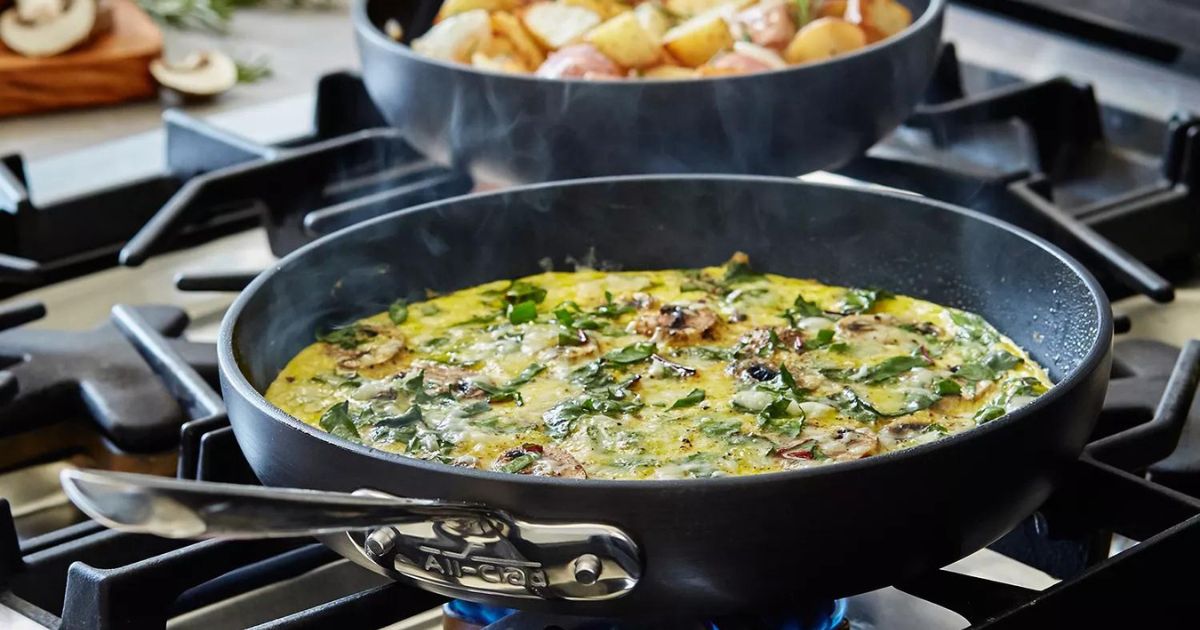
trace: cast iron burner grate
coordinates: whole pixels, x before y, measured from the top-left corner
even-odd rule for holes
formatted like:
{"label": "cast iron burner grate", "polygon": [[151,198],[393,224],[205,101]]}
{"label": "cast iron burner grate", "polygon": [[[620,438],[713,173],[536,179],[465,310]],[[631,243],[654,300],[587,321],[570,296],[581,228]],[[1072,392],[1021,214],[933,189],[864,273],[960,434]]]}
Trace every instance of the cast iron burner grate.
{"label": "cast iron burner grate", "polygon": [[[183,415],[175,399],[113,322],[105,322],[88,331],[74,332],[20,328],[0,333],[0,440],[7,441],[11,448],[0,449],[0,470],[22,463],[12,458],[22,456],[28,461],[50,453],[31,453],[28,448],[12,448],[14,442],[29,443],[36,441],[57,448],[79,448],[95,431],[80,430],[80,423],[92,423],[113,447],[127,453],[148,453],[175,448]],[[170,345],[192,365],[213,382],[216,377],[216,354],[211,345],[191,343],[178,338],[190,321],[183,310],[169,306],[142,306],[136,311],[156,333],[171,338]],[[0,330],[38,319],[46,312],[40,303],[26,302],[0,308]],[[53,438],[38,433],[42,431],[55,431]]]}
{"label": "cast iron burner grate", "polygon": [[265,146],[218,129],[178,111],[165,112],[167,173],[89,193],[41,207],[31,201],[21,155],[0,156],[0,297],[116,264],[119,256],[131,265],[158,251],[183,247],[261,224],[266,227],[271,247],[281,255],[315,236],[386,211],[467,192],[473,187],[470,177],[429,162],[383,124],[356,76],[336,72],[318,81],[314,133],[276,146]]}
{"label": "cast iron burner grate", "polygon": [[[1197,484],[1200,458],[1200,410],[1192,405],[1200,372],[1200,342],[1193,341],[1182,351],[1157,342],[1125,341],[1116,344],[1113,381],[1095,441],[1070,473],[1064,486],[1041,510],[991,548],[1064,581],[1040,592],[940,570],[885,590],[889,598],[873,604],[860,595],[847,599],[848,617],[883,610],[874,627],[887,627],[887,615],[910,615],[909,605],[941,606],[980,629],[1140,626],[1173,627],[1190,612],[1191,583],[1177,578],[1183,564],[1200,554],[1200,500],[1145,480],[1146,467],[1172,455],[1152,468],[1154,478]],[[45,627],[97,628],[162,628],[168,619],[181,628],[245,627],[276,628],[375,628],[396,623],[446,600],[406,585],[386,582],[345,562],[309,539],[189,542],[118,533],[88,521],[31,539],[19,539],[5,501],[0,502],[0,603]],[[114,307],[113,321],[188,413],[181,434],[178,473],[180,477],[239,483],[256,482],[238,448],[219,397],[141,308]],[[636,621],[594,620],[518,612],[491,623],[487,628],[637,628]],[[761,617],[718,619],[717,628],[762,628]],[[1113,532],[1141,542],[1110,559],[1108,552]],[[712,628],[711,622],[656,623],[651,627]],[[245,598],[240,617],[228,616],[229,599]],[[315,575],[326,576],[319,589],[303,581]]]}

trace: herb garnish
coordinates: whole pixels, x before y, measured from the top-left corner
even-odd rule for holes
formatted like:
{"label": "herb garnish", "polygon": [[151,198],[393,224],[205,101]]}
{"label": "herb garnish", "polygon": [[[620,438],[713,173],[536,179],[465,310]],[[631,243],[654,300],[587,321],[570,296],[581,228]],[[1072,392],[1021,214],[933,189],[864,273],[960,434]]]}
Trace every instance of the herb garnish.
{"label": "herb garnish", "polygon": [[361,441],[356,425],[350,415],[348,401],[342,401],[327,409],[319,419],[319,426],[324,430],[338,437],[354,441]]}
{"label": "herb garnish", "polygon": [[318,333],[316,337],[318,341],[331,344],[350,351],[368,339],[377,335],[375,331],[358,323],[354,323],[344,326],[334,328],[324,333]]}
{"label": "herb garnish", "polygon": [[981,361],[965,364],[959,367],[954,375],[968,381],[975,382],[986,380],[995,380],[1002,372],[1012,369],[1024,361],[1024,360],[1004,350],[996,350],[986,355]]}
{"label": "herb garnish", "polygon": [[865,289],[853,288],[846,291],[839,303],[841,314],[846,315],[869,312],[878,301],[893,297],[892,293],[884,290],[876,289]]}
{"label": "herb garnish", "polygon": [[693,406],[705,400],[705,390],[696,388],[698,389],[694,389],[685,396],[675,401],[668,409],[679,409]]}
{"label": "herb garnish", "polygon": [[400,325],[406,321],[408,316],[408,308],[407,301],[403,299],[398,299],[391,304],[388,309],[388,315],[391,322],[396,325]]}
{"label": "herb garnish", "polygon": [[790,327],[796,327],[800,320],[811,317],[822,317],[824,313],[821,308],[814,303],[807,300],[801,294],[796,297],[792,307],[788,308],[781,316],[788,321]]}
{"label": "herb garnish", "polygon": [[607,352],[603,358],[607,361],[618,364],[634,364],[648,359],[656,350],[656,345],[648,342],[639,342],[614,351]]}
{"label": "herb garnish", "polygon": [[624,401],[615,399],[611,397],[605,398],[586,396],[582,396],[561,402],[544,413],[542,417],[550,436],[558,439],[569,435],[575,423],[581,416],[598,414],[613,417],[618,417],[623,414],[636,412],[644,406],[639,400]]}
{"label": "herb garnish", "polygon": [[531,465],[540,458],[537,454],[528,451],[500,466],[501,471],[507,473],[517,473]]}

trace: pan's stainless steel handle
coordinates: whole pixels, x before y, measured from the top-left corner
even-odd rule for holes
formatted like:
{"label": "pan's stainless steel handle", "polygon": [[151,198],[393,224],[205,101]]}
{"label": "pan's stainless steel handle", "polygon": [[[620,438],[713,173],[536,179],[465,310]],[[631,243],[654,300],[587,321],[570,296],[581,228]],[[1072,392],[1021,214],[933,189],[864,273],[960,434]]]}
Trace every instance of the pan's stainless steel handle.
{"label": "pan's stainless steel handle", "polygon": [[182,480],[138,474],[69,469],[60,474],[67,496],[85,513],[111,529],[176,538],[259,538],[316,535],[351,544],[359,562],[391,577],[415,581],[431,589],[455,596],[477,595],[539,599],[602,600],[623,596],[636,586],[641,573],[640,553],[635,542],[617,527],[593,523],[547,523],[527,521],[480,504],[397,497],[372,490],[361,490],[352,494]]}

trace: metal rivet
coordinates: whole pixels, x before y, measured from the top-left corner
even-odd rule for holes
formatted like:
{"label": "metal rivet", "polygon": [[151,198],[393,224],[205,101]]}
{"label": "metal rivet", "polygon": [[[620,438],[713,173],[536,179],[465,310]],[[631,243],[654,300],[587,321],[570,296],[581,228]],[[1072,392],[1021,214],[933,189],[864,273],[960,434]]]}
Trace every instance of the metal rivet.
{"label": "metal rivet", "polygon": [[573,572],[575,580],[579,583],[585,585],[591,585],[595,583],[601,574],[602,570],[602,564],[599,558],[592,554],[585,554],[576,558],[573,562]]}
{"label": "metal rivet", "polygon": [[394,528],[387,527],[373,531],[366,539],[364,545],[365,550],[369,556],[377,559],[385,557],[394,550],[396,542],[397,534]]}

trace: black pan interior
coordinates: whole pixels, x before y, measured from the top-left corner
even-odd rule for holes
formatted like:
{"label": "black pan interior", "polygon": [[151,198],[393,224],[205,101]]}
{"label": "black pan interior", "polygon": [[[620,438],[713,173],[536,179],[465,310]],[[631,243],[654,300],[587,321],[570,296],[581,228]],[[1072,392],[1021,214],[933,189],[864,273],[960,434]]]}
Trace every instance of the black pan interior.
{"label": "black pan interior", "polygon": [[331,235],[293,254],[255,283],[239,314],[235,307],[234,353],[251,384],[262,392],[293,354],[312,341],[315,331],[381,311],[396,298],[420,299],[426,290],[449,291],[492,280],[536,273],[548,262],[562,270],[579,261],[628,269],[696,267],[721,263],[737,250],[748,252],[756,269],[843,285],[878,287],[981,313],[1047,367],[1054,381],[1060,381],[1100,345],[1107,302],[1089,275],[1058,251],[987,218],[908,196],[800,183],[794,180],[746,177],[631,177],[552,184],[455,199],[396,213]]}

